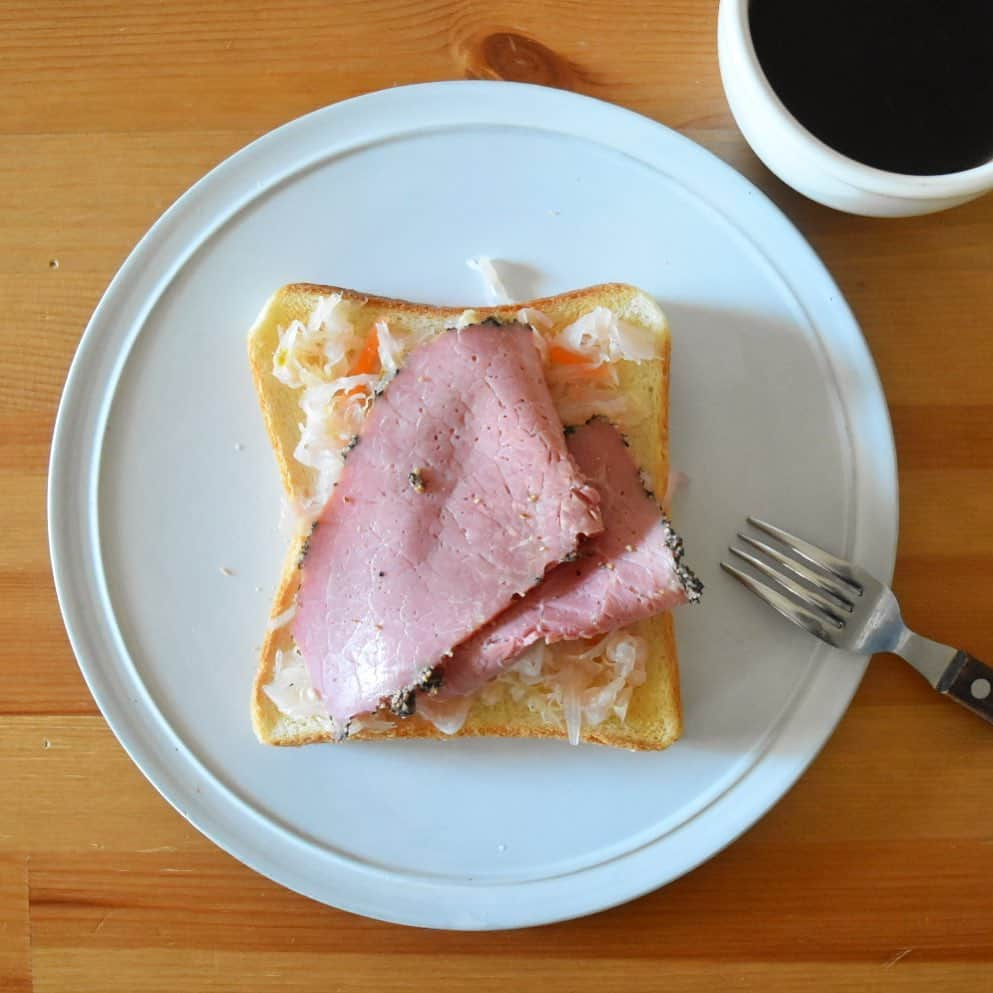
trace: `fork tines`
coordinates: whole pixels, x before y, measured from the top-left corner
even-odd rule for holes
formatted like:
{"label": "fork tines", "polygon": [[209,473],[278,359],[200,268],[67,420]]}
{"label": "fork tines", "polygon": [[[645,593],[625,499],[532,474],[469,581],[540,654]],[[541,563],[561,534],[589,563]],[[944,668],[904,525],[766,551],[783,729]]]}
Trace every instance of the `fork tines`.
{"label": "fork tines", "polygon": [[833,641],[830,630],[841,631],[864,589],[848,563],[800,538],[757,518],[749,517],[748,522],[755,528],[773,538],[784,547],[785,551],[750,535],[738,531],[738,538],[765,558],[733,545],[728,549],[772,583],[725,562],[721,563],[722,568],[787,618],[824,640]]}

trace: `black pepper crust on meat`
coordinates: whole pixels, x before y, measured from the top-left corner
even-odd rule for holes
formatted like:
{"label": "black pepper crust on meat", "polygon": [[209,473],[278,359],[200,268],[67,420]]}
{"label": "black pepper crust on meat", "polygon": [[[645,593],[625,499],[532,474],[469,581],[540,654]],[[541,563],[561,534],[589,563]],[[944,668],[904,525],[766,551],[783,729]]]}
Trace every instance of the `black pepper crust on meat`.
{"label": "black pepper crust on meat", "polygon": [[302,568],[310,550],[312,537],[318,526],[319,522],[315,521],[311,527],[310,532],[301,545],[300,553],[298,557],[297,564],[298,569]]}
{"label": "black pepper crust on meat", "polygon": [[644,471],[639,471],[639,477],[644,494],[654,503],[657,505],[661,513],[665,516],[665,512],[661,504],[658,500],[650,484]]}
{"label": "black pepper crust on meat", "polygon": [[443,684],[444,676],[441,666],[435,666],[426,668],[420,673],[416,684],[416,688],[431,695],[435,695],[439,690]]}
{"label": "black pepper crust on meat", "polygon": [[416,697],[415,688],[407,688],[398,691],[391,696],[388,701],[388,706],[392,713],[398,717],[403,718],[413,716],[416,710]]}
{"label": "black pepper crust on meat", "polygon": [[684,549],[683,540],[673,528],[670,520],[663,510],[662,515],[662,523],[665,530],[665,542],[672,552],[676,566],[677,575],[690,603],[696,603],[700,601],[704,587],[703,583],[688,566],[683,563]]}
{"label": "black pepper crust on meat", "polygon": [[467,324],[461,326],[457,325],[447,325],[444,331],[456,333],[466,328],[471,327],[488,326],[504,328],[505,327],[511,327],[519,325],[534,330],[533,326],[529,323],[514,318],[502,319],[494,315],[491,315],[480,321],[474,320]]}
{"label": "black pepper crust on meat", "polygon": [[[657,506],[662,517],[662,526],[665,530],[665,541],[676,563],[676,575],[690,603],[699,603],[703,592],[703,582],[691,568],[682,561],[685,550],[682,538],[678,535],[658,497],[653,493],[643,469],[638,469],[638,476],[646,496]],[[610,424],[609,420],[601,414],[595,414],[584,423],[590,424],[594,421],[605,421]],[[631,444],[623,432],[614,425],[626,448],[630,448]],[[566,435],[570,434],[570,428],[565,428]]]}
{"label": "black pepper crust on meat", "polygon": [[[703,583],[689,567],[682,562],[685,552],[683,540],[675,530],[667,513],[651,488],[643,470],[639,470],[639,476],[644,492],[658,507],[661,517],[661,522],[665,532],[665,542],[673,554],[676,567],[676,573],[690,603],[696,603],[700,601],[704,587]],[[610,421],[598,414],[589,418],[585,424],[599,420]],[[622,441],[626,447],[630,449],[630,443],[626,436],[618,429]],[[566,434],[570,433],[567,427]]]}

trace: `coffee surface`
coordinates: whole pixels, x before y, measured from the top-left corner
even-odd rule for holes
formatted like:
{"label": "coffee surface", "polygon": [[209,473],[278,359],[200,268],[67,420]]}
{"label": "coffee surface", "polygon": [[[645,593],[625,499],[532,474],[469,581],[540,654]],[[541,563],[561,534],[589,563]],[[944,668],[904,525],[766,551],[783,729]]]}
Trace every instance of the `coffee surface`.
{"label": "coffee surface", "polygon": [[814,135],[843,154],[877,168],[906,174],[933,175],[965,170],[993,159],[993,0],[751,0],[750,20],[753,42],[764,73],[784,105]]}

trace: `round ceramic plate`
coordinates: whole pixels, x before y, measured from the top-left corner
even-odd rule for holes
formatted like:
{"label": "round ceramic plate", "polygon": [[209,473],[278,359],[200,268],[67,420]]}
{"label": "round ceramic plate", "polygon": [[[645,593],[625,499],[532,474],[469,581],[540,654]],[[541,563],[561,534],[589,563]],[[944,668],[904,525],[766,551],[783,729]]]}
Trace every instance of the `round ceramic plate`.
{"label": "round ceramic plate", "polygon": [[[833,653],[781,620],[719,571],[718,562],[746,514],[758,514],[856,559],[883,579],[891,577],[898,523],[894,451],[884,399],[865,342],[835,284],[801,236],[761,193],[716,158],[671,130],[616,107],[560,91],[500,83],[452,83],[398,88],[327,107],[263,137],[214,170],[167,211],[121,268],[91,320],[69,375],[58,419],[50,475],[50,538],[59,598],[80,667],[109,724],[145,775],[199,829],[250,867],[312,898],[372,917],[430,927],[478,929],[531,925],[589,913],[661,886],[713,855],[771,807],[800,775],[841,717],[864,671],[864,659]],[[249,724],[249,688],[285,546],[277,526],[281,488],[248,373],[245,335],[270,291],[290,281],[330,282],[373,293],[441,304],[484,304],[484,289],[465,259],[482,254],[504,261],[507,286],[519,298],[615,280],[638,284],[662,301],[674,333],[671,411],[673,464],[691,478],[674,506],[691,562],[707,585],[702,607],[681,609],[677,618],[686,733],[674,748],[655,754],[527,741],[389,742],[274,750],[257,744]]]}

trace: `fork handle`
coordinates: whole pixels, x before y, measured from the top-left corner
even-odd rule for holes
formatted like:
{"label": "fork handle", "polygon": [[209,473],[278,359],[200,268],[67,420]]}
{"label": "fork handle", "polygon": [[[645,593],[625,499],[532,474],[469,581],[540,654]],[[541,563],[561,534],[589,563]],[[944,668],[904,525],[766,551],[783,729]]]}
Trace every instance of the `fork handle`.
{"label": "fork handle", "polygon": [[936,687],[939,692],[948,696],[971,711],[993,724],[993,668],[964,651],[959,650],[939,679]]}

